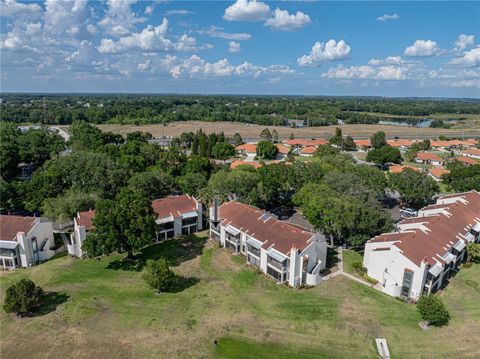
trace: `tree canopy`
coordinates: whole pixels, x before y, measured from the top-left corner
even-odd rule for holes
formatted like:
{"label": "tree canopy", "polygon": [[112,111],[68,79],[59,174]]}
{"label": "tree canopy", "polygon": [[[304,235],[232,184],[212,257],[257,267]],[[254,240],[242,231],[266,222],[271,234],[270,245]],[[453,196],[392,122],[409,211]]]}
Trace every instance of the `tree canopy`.
{"label": "tree canopy", "polygon": [[386,145],[388,146],[383,146],[379,148],[376,148],[368,152],[366,159],[369,162],[373,162],[379,164],[395,163],[399,164],[402,162],[402,158],[400,150],[396,148]]}
{"label": "tree canopy", "polygon": [[433,196],[439,192],[439,185],[431,178],[427,174],[415,171],[407,167],[403,172],[390,174],[389,182],[391,188],[396,190],[399,192],[401,200],[406,204],[411,207],[418,209],[430,203]]}
{"label": "tree canopy", "polygon": [[266,140],[262,140],[257,143],[256,151],[257,155],[260,159],[275,159],[278,152],[278,148],[270,141]]}

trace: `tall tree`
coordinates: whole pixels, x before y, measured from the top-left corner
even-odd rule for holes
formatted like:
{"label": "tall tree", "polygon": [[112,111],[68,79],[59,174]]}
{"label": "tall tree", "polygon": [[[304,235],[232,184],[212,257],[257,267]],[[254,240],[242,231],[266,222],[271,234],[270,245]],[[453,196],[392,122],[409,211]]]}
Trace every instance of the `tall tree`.
{"label": "tall tree", "polygon": [[268,128],[266,128],[262,130],[260,134],[260,138],[262,138],[264,140],[272,141],[272,135]]}
{"label": "tall tree", "polygon": [[433,196],[439,192],[439,187],[437,183],[425,173],[417,172],[408,168],[403,171],[404,172],[391,174],[389,179],[391,188],[397,190],[400,194],[401,200],[409,206],[418,209],[430,203]]}
{"label": "tall tree", "polygon": [[371,139],[372,146],[377,149],[387,145],[385,132],[381,131],[378,131],[372,135],[370,139]]}
{"label": "tall tree", "polygon": [[275,159],[278,152],[278,148],[270,141],[266,140],[262,140],[257,143],[256,151],[257,155],[260,159]]}
{"label": "tall tree", "polygon": [[101,200],[97,202],[96,212],[93,221],[95,227],[91,235],[89,234],[84,244],[84,248],[88,256],[97,256],[103,254],[110,254],[116,251],[121,251],[126,250],[128,258],[133,258],[134,251],[137,251],[149,244],[153,243],[156,228],[155,219],[150,199],[142,192],[124,188],[117,196],[114,200]]}
{"label": "tall tree", "polygon": [[275,128],[272,132],[272,139],[274,143],[278,143],[279,141],[279,137],[278,133],[276,129]]}
{"label": "tall tree", "polygon": [[384,146],[382,147],[373,149],[367,153],[366,160],[369,162],[373,162],[378,164],[395,163],[401,164],[402,158],[400,150],[396,148],[389,146]]}
{"label": "tall tree", "polygon": [[20,132],[17,128],[15,124],[6,122],[0,122],[0,176],[7,181],[14,178],[18,173],[18,164],[20,163],[20,159],[18,141],[18,137],[20,136]]}

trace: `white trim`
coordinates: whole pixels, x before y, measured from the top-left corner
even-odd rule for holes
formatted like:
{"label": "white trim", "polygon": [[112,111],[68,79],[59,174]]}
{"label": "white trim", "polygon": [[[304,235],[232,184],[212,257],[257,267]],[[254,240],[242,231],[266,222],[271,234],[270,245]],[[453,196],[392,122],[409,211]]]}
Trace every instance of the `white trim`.
{"label": "white trim", "polygon": [[285,261],[288,257],[281,253],[273,249],[269,249],[267,252],[267,255],[279,262],[281,263]]}
{"label": "white trim", "polygon": [[5,249],[14,249],[20,244],[16,241],[8,241],[0,240],[0,248]]}
{"label": "white trim", "polygon": [[182,219],[186,219],[191,218],[198,217],[198,213],[195,211],[190,211],[192,212],[188,212],[181,215]]}
{"label": "white trim", "polygon": [[174,217],[170,215],[171,216],[156,219],[156,224],[162,224],[172,222],[174,222]]}
{"label": "white trim", "polygon": [[461,240],[459,241],[455,244],[453,248],[460,252],[466,247],[465,243]]}
{"label": "white trim", "polygon": [[230,225],[229,225],[225,227],[225,231],[226,231],[231,234],[231,235],[236,236],[241,232],[234,227]]}

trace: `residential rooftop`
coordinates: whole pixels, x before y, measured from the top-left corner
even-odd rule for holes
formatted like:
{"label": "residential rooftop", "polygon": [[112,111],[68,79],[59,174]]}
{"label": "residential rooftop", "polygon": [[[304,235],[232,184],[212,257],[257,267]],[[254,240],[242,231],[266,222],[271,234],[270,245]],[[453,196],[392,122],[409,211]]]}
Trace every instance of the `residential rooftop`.
{"label": "residential rooftop", "polygon": [[26,234],[33,228],[38,217],[29,217],[13,215],[0,215],[0,240],[5,241],[16,241],[16,237],[18,232],[22,232]]}

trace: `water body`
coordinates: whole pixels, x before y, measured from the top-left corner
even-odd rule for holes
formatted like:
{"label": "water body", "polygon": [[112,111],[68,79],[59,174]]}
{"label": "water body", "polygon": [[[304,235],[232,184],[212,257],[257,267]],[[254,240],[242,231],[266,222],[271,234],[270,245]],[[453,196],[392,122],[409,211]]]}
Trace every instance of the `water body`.
{"label": "water body", "polygon": [[419,120],[414,123],[407,120],[395,120],[397,119],[379,121],[379,123],[377,124],[384,125],[394,125],[407,127],[428,128],[433,120],[434,119],[427,118],[425,119]]}

